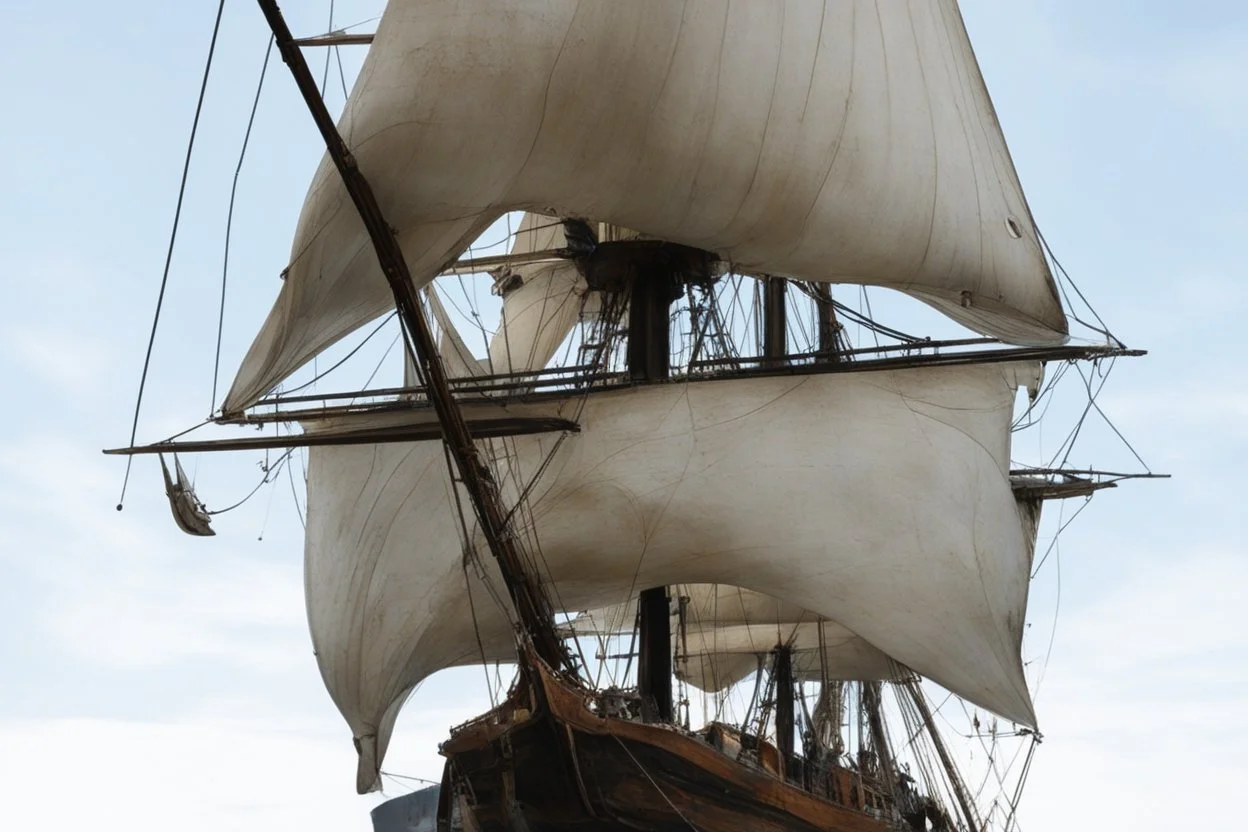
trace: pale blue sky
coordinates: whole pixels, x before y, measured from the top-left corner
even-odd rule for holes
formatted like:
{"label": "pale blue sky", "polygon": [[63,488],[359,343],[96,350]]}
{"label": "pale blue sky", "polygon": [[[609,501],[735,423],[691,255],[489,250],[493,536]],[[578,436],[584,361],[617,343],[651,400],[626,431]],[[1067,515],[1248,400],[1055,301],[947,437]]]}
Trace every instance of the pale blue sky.
{"label": "pale blue sky", "polygon": [[[155,462],[139,460],[124,513],[113,511],[124,465],[97,452],[125,442],[215,2],[114,4],[70,1],[7,4],[1,53],[0,312],[0,668],[0,827],[164,829],[175,805],[193,829],[366,829],[370,800],[353,795],[351,738],[320,684],[303,621],[300,529],[287,485],[218,521],[218,538],[185,538],[170,522]],[[1248,640],[1237,614],[1248,589],[1241,469],[1248,440],[1248,407],[1237,337],[1248,309],[1248,277],[1241,252],[1247,236],[1248,6],[1238,2],[1135,0],[963,0],[964,15],[1036,219],[1063,264],[1120,338],[1152,355],[1119,363],[1100,402],[1154,468],[1176,475],[1170,482],[1133,484],[1100,496],[1062,537],[1057,638],[1036,707],[1046,735],[1021,812],[1024,830],[1097,828],[1170,829],[1226,824],[1247,769],[1239,749],[1248,741]],[[267,33],[254,2],[230,0],[205,110],[140,435],[152,440],[204,418],[208,410],[226,202]],[[284,67],[273,63],[239,190],[222,372],[228,378],[275,294],[298,208],[322,146]],[[437,777],[436,745],[448,726],[480,710],[479,676],[459,671],[426,684],[401,721],[389,769]],[[233,503],[255,480],[254,458],[201,461],[200,479],[217,483],[212,504]],[[1033,587],[1034,657],[1044,654],[1059,583],[1055,560]],[[1114,468],[1133,464],[1107,430],[1093,425],[1073,461]],[[319,0],[285,9],[297,33],[323,32],[329,3]],[[373,17],[379,0],[338,0],[340,24]],[[336,67],[330,73],[330,104],[341,105]],[[349,74],[361,53],[343,51]]]}

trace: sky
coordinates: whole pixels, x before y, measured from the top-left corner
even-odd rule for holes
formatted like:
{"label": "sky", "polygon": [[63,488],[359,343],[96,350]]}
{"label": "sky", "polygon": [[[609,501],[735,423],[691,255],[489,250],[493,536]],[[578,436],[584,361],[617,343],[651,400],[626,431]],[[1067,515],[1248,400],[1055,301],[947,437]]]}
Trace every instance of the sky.
{"label": "sky", "polygon": [[[215,539],[185,537],[171,523],[156,462],[137,460],[122,513],[115,510],[126,464],[99,449],[126,444],[215,2],[6,3],[6,47],[0,53],[0,159],[0,385],[0,784],[0,828],[164,830],[173,818],[186,830],[366,830],[374,797],[355,796],[352,739],[320,683],[304,620],[298,486],[279,483],[216,522]],[[1044,735],[1019,815],[1024,830],[1200,828],[1225,825],[1248,769],[1241,750],[1248,742],[1248,637],[1238,618],[1248,585],[1240,464],[1248,444],[1248,398],[1236,338],[1248,309],[1248,275],[1240,251],[1247,236],[1248,8],[1238,2],[1138,0],[963,0],[963,13],[1037,222],[1067,271],[1122,340],[1150,356],[1118,363],[1098,403],[1152,468],[1175,477],[1105,491],[1070,525],[1033,587],[1028,657],[1046,662],[1036,704]],[[207,95],[139,430],[141,440],[160,438],[202,420],[210,410],[226,207],[268,34],[253,2],[229,1]],[[226,383],[277,290],[297,212],[322,146],[284,68],[273,62],[239,181],[220,368]],[[386,769],[413,777],[438,778],[436,747],[449,727],[483,709],[479,670],[442,673],[423,685],[400,721]],[[260,476],[253,457],[192,462],[216,506],[240,500]],[[1075,456],[1083,466],[1139,467],[1109,429],[1093,418]],[[324,32],[330,4],[317,0],[285,9],[297,34]],[[377,0],[337,1],[337,25],[373,18]],[[330,105],[342,106],[337,64],[327,74]],[[347,84],[363,52],[342,53]],[[390,795],[409,788],[388,779]]]}

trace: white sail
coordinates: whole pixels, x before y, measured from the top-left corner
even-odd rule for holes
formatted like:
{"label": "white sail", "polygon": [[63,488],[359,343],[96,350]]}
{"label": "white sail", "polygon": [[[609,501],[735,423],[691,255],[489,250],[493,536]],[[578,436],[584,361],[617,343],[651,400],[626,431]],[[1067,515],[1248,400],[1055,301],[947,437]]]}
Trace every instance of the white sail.
{"label": "white sail", "polygon": [[[725,585],[683,584],[669,588],[675,609],[684,601],[684,623],[677,614],[672,617],[672,638],[677,661],[674,669],[677,677],[705,691],[720,691],[742,680],[757,669],[759,658],[766,657],[777,645],[791,648],[794,678],[805,681],[836,680],[879,680],[895,678],[900,668],[888,656],[846,628],[793,605],[749,590]],[[609,636],[630,633],[635,625],[637,605],[635,601],[609,608],[587,612],[568,622],[564,629],[579,636]]]}
{"label": "white sail", "polygon": [[820,623],[694,627],[685,634],[683,646],[678,639],[676,676],[705,691],[720,691],[738,682],[756,671],[759,657],[766,659],[775,647],[782,645],[790,647],[793,677],[798,681],[884,680],[897,678],[905,670],[891,661],[889,657],[847,629],[831,622],[824,622],[821,660]]}
{"label": "white sail", "polygon": [[[1017,343],[1052,344],[1064,341],[1066,326],[1057,291],[955,1],[903,2],[896,0],[653,0],[467,0],[457,3],[391,0],[339,127],[398,236],[416,282],[425,285],[503,211],[528,208],[619,224],[650,236],[714,251],[741,270],[813,280],[881,285],[909,293],[975,330]],[[331,162],[324,160],[314,178],[295,237],[292,259],[280,296],[238,373],[224,407],[229,412],[246,406],[329,344],[393,305],[358,217]]]}
{"label": "white sail", "polygon": [[[545,368],[580,318],[589,287],[573,264],[567,261],[516,267],[503,281],[514,280],[519,284],[507,288],[505,282],[499,329],[490,345],[490,365],[494,373],[511,373]],[[564,247],[566,243],[559,219],[531,212],[525,212],[511,249],[513,254],[552,250]]]}
{"label": "white sail", "polygon": [[[528,500],[542,557],[536,559],[553,600],[562,610],[593,609],[625,602],[640,588],[681,583],[728,583],[752,589],[837,622],[896,660],[990,711],[1024,724],[1035,725],[1019,654],[1033,540],[1008,479],[1009,440],[1015,389],[1038,382],[1039,364],[1017,363],[723,380],[633,388],[551,403],[474,405],[467,417],[496,406],[513,415],[561,414],[582,424],[579,434],[524,436],[507,440],[519,478],[503,485],[512,494],[555,453]],[[310,457],[306,560],[309,619],[323,678],[362,748],[358,788],[372,788],[394,718],[411,688],[433,671],[480,657],[478,637],[490,652],[511,643],[513,628],[493,598],[507,595],[487,553],[478,556],[490,589],[465,565],[443,452],[436,443],[313,447]]]}
{"label": "white sail", "polygon": [[426,294],[431,312],[439,330],[438,350],[449,378],[481,376],[486,370],[468,347],[448,313],[433,285],[426,287]]}
{"label": "white sail", "polygon": [[[490,340],[488,357],[483,361],[476,359],[460,334],[432,283],[425,290],[432,317],[439,330],[439,350],[449,378],[510,373],[545,368],[584,313],[594,311],[597,299],[587,309],[586,300],[591,294],[585,281],[570,261],[517,266],[499,275],[497,284],[505,287],[498,329]],[[510,250],[513,255],[557,249],[567,245],[558,218],[527,212],[523,217]],[[416,385],[416,376],[409,357],[405,372],[405,386]]]}

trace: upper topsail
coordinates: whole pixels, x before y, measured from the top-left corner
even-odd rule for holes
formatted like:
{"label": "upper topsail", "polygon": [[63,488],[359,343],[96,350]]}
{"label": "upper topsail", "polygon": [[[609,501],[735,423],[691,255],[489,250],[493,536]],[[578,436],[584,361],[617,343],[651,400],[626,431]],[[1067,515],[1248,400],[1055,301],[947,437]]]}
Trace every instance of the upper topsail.
{"label": "upper topsail", "polygon": [[[889,0],[720,0],[621,2],[617,0],[391,0],[339,126],[399,238],[416,282],[426,284],[503,211],[525,208],[610,222],[650,236],[714,251],[741,271],[824,281],[881,285],[905,291],[978,331],[1015,343],[1052,344],[1065,340],[1066,324],[1057,291],[954,0],[908,3]],[[392,301],[365,232],[331,162],[324,160],[312,184],[297,230],[288,277],[225,402],[227,412],[247,406],[329,344],[391,307]]]}

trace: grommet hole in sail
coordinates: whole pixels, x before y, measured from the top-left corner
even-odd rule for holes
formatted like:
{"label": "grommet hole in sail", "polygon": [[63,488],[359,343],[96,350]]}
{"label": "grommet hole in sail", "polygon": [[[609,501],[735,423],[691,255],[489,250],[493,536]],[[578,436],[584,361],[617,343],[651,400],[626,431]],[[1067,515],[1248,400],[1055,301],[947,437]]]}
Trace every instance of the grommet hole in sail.
{"label": "grommet hole in sail", "polygon": [[1020,239],[1022,235],[1022,230],[1017,220],[1012,217],[1006,218],[1006,228],[1011,237],[1015,239]]}

